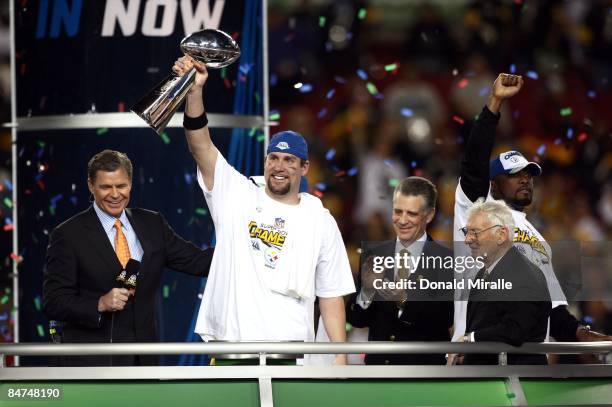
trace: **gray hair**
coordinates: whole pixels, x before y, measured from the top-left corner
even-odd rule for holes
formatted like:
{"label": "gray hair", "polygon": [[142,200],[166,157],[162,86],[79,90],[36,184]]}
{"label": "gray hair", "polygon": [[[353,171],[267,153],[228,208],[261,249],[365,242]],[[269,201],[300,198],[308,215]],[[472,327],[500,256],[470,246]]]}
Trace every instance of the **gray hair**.
{"label": "gray hair", "polygon": [[507,204],[502,200],[491,200],[485,201],[485,198],[480,198],[466,211],[467,219],[468,219],[478,213],[484,213],[491,223],[507,228],[509,232],[509,240],[512,241],[514,236],[514,230],[515,226],[511,210]]}

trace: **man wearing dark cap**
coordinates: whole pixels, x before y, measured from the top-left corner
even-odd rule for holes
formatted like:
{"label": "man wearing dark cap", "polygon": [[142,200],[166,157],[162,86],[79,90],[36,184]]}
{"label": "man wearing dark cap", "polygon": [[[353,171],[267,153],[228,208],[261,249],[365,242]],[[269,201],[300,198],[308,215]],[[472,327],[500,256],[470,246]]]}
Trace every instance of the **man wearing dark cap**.
{"label": "man wearing dark cap", "polygon": [[[516,151],[508,151],[500,154],[489,161],[494,144],[495,130],[500,118],[500,109],[503,101],[517,94],[523,85],[523,77],[501,73],[494,83],[488,102],[474,123],[466,147],[461,165],[461,173],[455,196],[454,225],[455,257],[470,249],[457,243],[463,240],[464,236],[459,232],[467,223],[466,212],[479,197],[505,200],[511,210],[515,227],[513,241],[518,250],[540,269],[545,276],[553,308],[550,317],[550,335],[559,341],[587,341],[610,340],[610,337],[590,331],[589,326],[583,326],[567,309],[567,301],[553,270],[551,248],[544,238],[526,217],[525,208],[531,204],[533,195],[533,177],[541,175],[542,169],[537,163],[528,161],[522,154]],[[454,332],[453,340],[464,340],[467,303],[465,294],[457,293],[455,303]],[[464,273],[462,278],[473,279],[477,270]]]}
{"label": "man wearing dark cap", "polygon": [[[317,296],[326,331],[333,342],[345,342],[345,318],[343,296],[355,291],[347,255],[337,224],[318,198],[306,193],[299,193],[301,178],[307,174],[309,167],[307,143],[301,135],[292,131],[279,132],[270,139],[264,166],[265,187],[259,187],[230,166],[211,141],[203,101],[203,86],[207,78],[206,66],[186,57],[176,60],[173,70],[181,76],[195,66],[197,72],[194,85],[187,95],[184,124],[189,148],[197,163],[198,181],[203,191],[215,225],[217,243],[195,330],[205,340],[250,341],[258,340],[291,341],[314,341],[314,301]],[[346,364],[346,355],[337,355],[335,363]]]}

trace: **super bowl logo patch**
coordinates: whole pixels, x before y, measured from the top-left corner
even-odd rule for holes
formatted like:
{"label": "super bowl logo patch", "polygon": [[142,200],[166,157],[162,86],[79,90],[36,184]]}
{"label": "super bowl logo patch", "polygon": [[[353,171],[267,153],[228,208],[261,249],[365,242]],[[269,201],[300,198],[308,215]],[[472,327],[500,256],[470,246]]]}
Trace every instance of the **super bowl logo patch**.
{"label": "super bowl logo patch", "polygon": [[273,247],[267,248],[264,254],[264,258],[266,263],[266,266],[271,268],[275,268],[276,264],[280,257],[280,250],[277,249]]}
{"label": "super bowl logo patch", "polygon": [[281,218],[275,218],[275,227],[279,229],[283,229],[285,224],[285,220]]}

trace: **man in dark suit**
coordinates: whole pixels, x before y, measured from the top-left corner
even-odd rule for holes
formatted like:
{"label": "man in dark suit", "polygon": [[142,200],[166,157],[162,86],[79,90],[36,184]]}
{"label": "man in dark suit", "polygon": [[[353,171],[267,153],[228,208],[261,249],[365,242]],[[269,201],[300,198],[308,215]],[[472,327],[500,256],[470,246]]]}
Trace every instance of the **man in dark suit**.
{"label": "man in dark suit", "polygon": [[[361,275],[360,288],[347,302],[347,321],[357,327],[369,327],[369,341],[450,341],[449,328],[452,324],[452,289],[444,290],[419,289],[421,280],[450,283],[453,277],[452,265],[446,270],[443,266],[444,260],[452,259],[452,252],[434,241],[426,234],[426,227],[434,219],[437,194],[435,186],[429,181],[420,177],[408,177],[400,182],[394,191],[392,221],[397,238],[392,241],[376,243],[362,248],[360,271]],[[366,354],[365,364],[445,364],[444,354]],[[393,288],[382,288],[384,282],[399,282],[401,286]],[[399,259],[385,264],[380,259]],[[423,263],[423,259],[438,260],[427,264]],[[414,265],[420,257],[421,264]]]}
{"label": "man in dark suit", "polygon": [[[202,250],[175,234],[161,214],[143,209],[128,209],[132,177],[132,165],[125,153],[105,150],[93,156],[88,165],[88,186],[95,203],[88,209],[67,220],[53,230],[47,250],[43,289],[43,311],[49,319],[61,321],[61,341],[67,343],[152,342],[157,341],[155,321],[156,297],[159,291],[162,269],[166,267],[197,276],[207,276],[213,253],[212,249]],[[90,356],[59,358],[60,365],[144,365],[157,364],[157,356]],[[116,279],[122,270],[130,269],[132,264],[141,264],[133,269],[137,274],[135,289],[119,288]]]}
{"label": "man in dark suit", "polygon": [[[470,289],[467,312],[466,333],[460,340],[464,342],[490,341],[507,343],[518,347],[526,342],[543,342],[547,336],[548,320],[551,310],[551,303],[546,281],[542,272],[513,246],[512,239],[514,231],[513,217],[508,206],[502,201],[485,201],[481,197],[468,212],[468,223],[462,230],[474,257],[480,257],[485,265],[471,283],[475,285]],[[508,354],[508,364],[547,364],[546,355],[516,354]],[[463,364],[498,364],[497,355],[467,354],[463,360]]]}

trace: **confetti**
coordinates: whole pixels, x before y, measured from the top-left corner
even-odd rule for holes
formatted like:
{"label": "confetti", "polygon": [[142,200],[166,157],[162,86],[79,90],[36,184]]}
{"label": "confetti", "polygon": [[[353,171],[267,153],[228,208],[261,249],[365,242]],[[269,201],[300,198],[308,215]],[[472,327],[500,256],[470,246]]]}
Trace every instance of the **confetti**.
{"label": "confetti", "polygon": [[461,125],[463,125],[465,123],[464,119],[463,119],[460,117],[456,115],[455,114],[452,118],[452,120],[460,124]]}
{"label": "confetti", "polygon": [[313,193],[313,195],[317,196],[318,198],[322,198],[324,196],[323,192],[316,190],[314,190]]}
{"label": "confetti", "polygon": [[259,142],[263,142],[265,139],[265,134],[262,134],[255,139]]}
{"label": "confetti", "polygon": [[568,128],[566,132],[566,138],[568,139],[572,139],[573,137],[573,128]]}
{"label": "confetti", "polygon": [[10,198],[6,197],[5,197],[3,201],[6,207],[11,208],[12,208],[12,200]]}
{"label": "confetti", "polygon": [[391,71],[397,70],[399,66],[399,64],[397,63],[393,63],[384,66],[384,70],[388,72]]}
{"label": "confetti", "polygon": [[277,111],[274,110],[270,112],[269,120],[274,121],[275,121],[280,119],[280,113]]}
{"label": "confetti", "polygon": [[325,108],[321,109],[318,113],[317,116],[320,120],[322,118],[327,114],[328,110],[327,108]]}
{"label": "confetti", "polygon": [[4,179],[4,184],[9,191],[12,191],[13,187],[13,186],[12,182],[8,179]]}
{"label": "confetti", "polygon": [[185,182],[187,185],[191,185],[193,182],[193,177],[191,173],[185,173],[184,176]]}
{"label": "confetti", "polygon": [[584,142],[586,139],[587,141],[588,135],[584,132],[583,132],[578,135],[577,140],[580,142]]}
{"label": "confetti", "polygon": [[560,109],[560,115],[563,116],[568,116],[572,114],[572,110],[571,107],[567,107]]}
{"label": "confetti", "polygon": [[526,76],[534,80],[540,79],[537,73],[538,72],[533,71],[527,71]]}
{"label": "confetti", "polygon": [[39,324],[37,326],[37,332],[40,338],[45,336],[45,332],[43,326]]}
{"label": "confetti", "polygon": [[3,226],[3,230],[6,231],[10,231],[14,230],[14,225],[12,223],[8,223]]}
{"label": "confetti", "polygon": [[413,110],[409,108],[401,108],[400,113],[402,116],[407,117],[412,117],[414,113],[413,114]]}
{"label": "confetti", "polygon": [[339,171],[334,174],[337,177],[341,177],[346,175],[346,171],[342,170]]}
{"label": "confetti", "polygon": [[336,150],[333,148],[331,148],[326,154],[326,160],[330,161],[331,160],[332,160],[336,153]]}
{"label": "confetti", "polygon": [[327,185],[324,183],[320,182],[315,184],[315,188],[319,190],[324,191],[327,189]]}
{"label": "confetti", "polygon": [[536,153],[540,156],[542,156],[544,153],[546,149],[546,145],[542,144],[537,150]]}
{"label": "confetti", "polygon": [[509,68],[509,72],[512,74],[515,74],[516,72],[516,66],[515,64],[511,64]]}
{"label": "confetti", "polygon": [[357,75],[364,81],[368,79],[368,75],[367,74],[364,70],[360,69],[357,70]]}
{"label": "confetti", "polygon": [[8,303],[8,302],[10,298],[8,295],[3,296],[0,300],[0,304],[4,305],[4,304]]}
{"label": "confetti", "polygon": [[311,84],[302,84],[304,85],[300,87],[299,90],[300,93],[307,93],[312,91],[313,87]]}
{"label": "confetti", "polygon": [[36,296],[34,299],[34,304],[37,311],[41,311],[42,308],[42,304],[40,296]]}
{"label": "confetti", "polygon": [[255,136],[258,129],[259,128],[253,127],[252,127],[249,132],[248,136],[252,138],[254,136]]}
{"label": "confetti", "polygon": [[560,145],[562,141],[560,138],[556,138],[558,139],[555,139],[554,144],[556,145]]}
{"label": "confetti", "polygon": [[201,216],[206,216],[208,212],[207,211],[205,208],[196,208],[195,213]]}
{"label": "confetti", "polygon": [[163,132],[160,136],[160,137],[164,143],[164,144],[168,145],[170,142],[170,140],[168,136],[167,132]]}
{"label": "confetti", "polygon": [[96,132],[97,135],[102,135],[108,133],[109,129],[107,128],[99,128],[101,129],[97,129]]}
{"label": "confetti", "polygon": [[366,16],[367,12],[365,8],[361,8],[358,12],[358,19],[363,20]]}
{"label": "confetti", "polygon": [[370,94],[374,95],[378,93],[378,91],[376,87],[373,83],[369,82],[367,82],[366,86]]}
{"label": "confetti", "polygon": [[392,179],[390,179],[389,182],[388,181],[390,187],[394,188],[399,184],[399,180],[394,178]]}
{"label": "confetti", "polygon": [[414,168],[418,167],[417,166],[417,161],[415,160],[414,159],[411,163],[411,167]]}
{"label": "confetti", "polygon": [[163,294],[162,294],[165,299],[169,298],[170,290],[170,289],[169,285],[164,285],[162,289]]}
{"label": "confetti", "polygon": [[459,81],[457,86],[460,88],[464,88],[469,84],[469,80],[466,78],[464,78]]}
{"label": "confetti", "polygon": [[596,98],[597,96],[596,92],[592,90],[590,90],[587,92],[587,96],[592,99]]}
{"label": "confetti", "polygon": [[382,162],[385,162],[383,163],[389,167],[393,167],[393,161],[389,159],[386,159]]}
{"label": "confetti", "polygon": [[339,83],[341,84],[345,84],[347,83],[346,79],[340,76],[334,76],[334,80]]}
{"label": "confetti", "polygon": [[356,167],[351,167],[347,172],[347,174],[350,178],[358,173],[358,168]]}
{"label": "confetti", "polygon": [[328,99],[330,99],[334,96],[335,92],[335,89],[334,88],[330,89],[326,94],[326,98]]}
{"label": "confetti", "polygon": [[482,97],[488,94],[490,87],[488,86],[484,86],[486,87],[481,88],[479,92],[479,96]]}
{"label": "confetti", "polygon": [[321,28],[325,26],[326,22],[326,17],[324,16],[320,16],[319,19],[319,27],[321,27]]}

